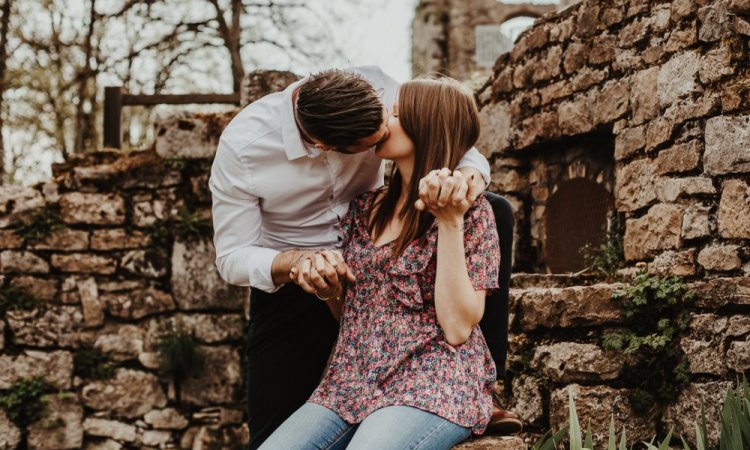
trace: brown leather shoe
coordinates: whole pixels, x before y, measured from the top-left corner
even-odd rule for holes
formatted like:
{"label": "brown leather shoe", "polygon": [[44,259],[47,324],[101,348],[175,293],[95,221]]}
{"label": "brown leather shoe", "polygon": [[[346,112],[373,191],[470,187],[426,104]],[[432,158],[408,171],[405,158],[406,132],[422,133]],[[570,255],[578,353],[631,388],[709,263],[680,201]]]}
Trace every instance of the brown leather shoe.
{"label": "brown leather shoe", "polygon": [[517,415],[504,409],[493,400],[493,410],[490,422],[487,428],[488,432],[495,434],[506,435],[518,433],[523,430],[523,424]]}

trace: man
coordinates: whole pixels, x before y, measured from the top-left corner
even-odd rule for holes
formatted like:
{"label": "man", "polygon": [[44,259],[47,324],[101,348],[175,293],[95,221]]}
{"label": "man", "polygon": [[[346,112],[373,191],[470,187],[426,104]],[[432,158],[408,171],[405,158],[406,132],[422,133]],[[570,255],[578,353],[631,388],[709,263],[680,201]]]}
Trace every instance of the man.
{"label": "man", "polygon": [[[249,105],[235,117],[222,134],[212,168],[209,184],[213,198],[213,214],[218,270],[224,280],[231,284],[252,287],[247,356],[247,405],[251,439],[250,448],[255,449],[293,412],[302,405],[318,384],[337,335],[338,325],[324,300],[329,300],[347,270],[337,253],[316,250],[338,248],[343,240],[336,227],[353,197],[383,184],[383,163],[374,153],[374,145],[388,137],[386,117],[398,94],[398,83],[376,67],[363,67],[342,71],[327,71],[294,83],[282,92],[269,95]],[[484,189],[489,180],[489,165],[476,149],[471,149],[459,167]],[[439,186],[432,180],[425,188],[424,201],[435,199]],[[305,267],[297,281],[304,289],[291,282],[290,271]],[[328,277],[309,277],[312,265]]]}

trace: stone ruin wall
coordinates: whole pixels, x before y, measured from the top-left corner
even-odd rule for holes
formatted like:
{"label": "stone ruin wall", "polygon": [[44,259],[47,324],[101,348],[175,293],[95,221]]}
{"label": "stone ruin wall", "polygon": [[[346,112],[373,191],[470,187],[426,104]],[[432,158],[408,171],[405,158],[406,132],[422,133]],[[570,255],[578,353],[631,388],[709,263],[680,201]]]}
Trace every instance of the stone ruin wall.
{"label": "stone ruin wall", "polygon": [[[500,57],[488,82],[478,92],[482,118],[482,137],[477,147],[486,154],[493,167],[493,190],[506,196],[514,206],[517,221],[515,271],[540,271],[535,255],[543,255],[545,203],[555,192],[556,183],[549,180],[563,172],[566,179],[587,177],[607,187],[613,198],[613,210],[624,219],[625,276],[635,273],[637,265],[656,275],[682,275],[697,294],[688,329],[679,340],[690,364],[691,381],[672,405],[656,405],[646,416],[635,415],[627,398],[629,388],[622,382],[623,354],[601,348],[601,333],[620,327],[620,303],[610,295],[621,285],[584,276],[514,274],[511,289],[511,327],[510,380],[505,390],[510,406],[532,426],[559,428],[566,423],[568,391],[575,395],[583,425],[590,419],[593,429],[606,434],[611,412],[619,425],[625,423],[633,440],[649,439],[657,432],[663,437],[672,425],[676,434],[694,439],[693,425],[702,399],[716,418],[726,388],[737,376],[750,371],[750,74],[750,3],[745,0],[693,1],[604,0],[579,2],[558,14],[544,16],[522,34],[511,52]],[[610,159],[611,171],[598,173],[597,161]],[[717,438],[716,424],[709,424],[711,437]],[[589,142],[603,143],[581,150]]]}
{"label": "stone ruin wall", "polygon": [[[0,391],[8,392],[19,379],[41,374],[65,395],[49,395],[42,418],[21,431],[0,408],[0,449],[15,449],[24,438],[28,449],[212,448],[241,449],[248,439],[244,407],[241,347],[247,321],[248,289],[227,285],[215,270],[215,255],[211,238],[211,196],[207,185],[212,158],[222,129],[237,111],[215,114],[175,114],[160,121],[156,150],[127,153],[105,149],[53,167],[53,180],[32,187],[0,186],[0,296],[20,291],[37,299],[33,306],[7,312],[0,322]],[[159,372],[158,341],[169,331],[183,331],[193,335],[203,356],[203,370],[186,378],[177,389],[171,379]],[[269,93],[283,88],[298,77],[286,72],[250,73],[243,91],[243,104]],[[73,362],[78,353],[91,347],[101,352],[116,369],[112,378],[101,380],[80,378]],[[47,237],[25,239],[17,225],[32,222],[42,211],[50,214],[46,227],[53,230]],[[195,233],[178,233],[181,224],[201,225]]]}

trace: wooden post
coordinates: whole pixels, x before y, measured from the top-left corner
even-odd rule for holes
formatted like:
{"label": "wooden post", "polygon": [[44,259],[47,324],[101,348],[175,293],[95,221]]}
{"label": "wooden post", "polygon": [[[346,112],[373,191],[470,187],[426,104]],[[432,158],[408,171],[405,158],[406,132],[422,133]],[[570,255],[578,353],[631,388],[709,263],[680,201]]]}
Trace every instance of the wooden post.
{"label": "wooden post", "polygon": [[115,148],[121,148],[121,123],[123,92],[123,88],[118,86],[116,87],[105,87],[104,97],[103,140],[104,147]]}

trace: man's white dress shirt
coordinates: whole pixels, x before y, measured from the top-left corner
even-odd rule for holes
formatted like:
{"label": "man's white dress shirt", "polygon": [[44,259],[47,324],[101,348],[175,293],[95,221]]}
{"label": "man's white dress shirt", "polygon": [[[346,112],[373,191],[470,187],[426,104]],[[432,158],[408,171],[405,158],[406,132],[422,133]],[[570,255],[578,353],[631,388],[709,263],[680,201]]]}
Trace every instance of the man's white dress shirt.
{"label": "man's white dress shirt", "polygon": [[[292,110],[292,92],[303,80],[292,84],[283,91],[266,96],[243,109],[228,125],[221,136],[211,171],[209,183],[213,201],[212,207],[217,268],[222,278],[232,285],[251,286],[270,293],[278,290],[272,281],[271,268],[273,260],[280,251],[297,248],[340,248],[342,237],[338,230],[339,221],[347,211],[349,202],[357,195],[383,185],[384,165],[373,149],[354,155],[326,152],[305,145],[297,129]],[[375,65],[348,69],[363,76],[375,89],[389,111],[396,100],[399,84]],[[489,184],[490,170],[488,162],[476,149],[471,149],[462,160],[458,167],[475,166]]]}

